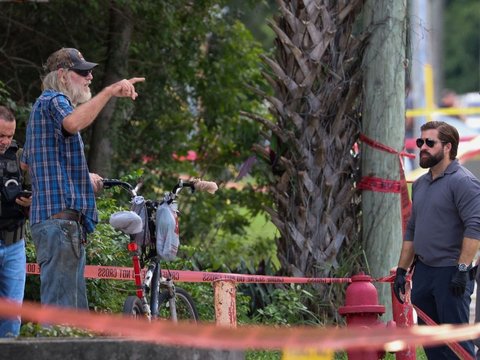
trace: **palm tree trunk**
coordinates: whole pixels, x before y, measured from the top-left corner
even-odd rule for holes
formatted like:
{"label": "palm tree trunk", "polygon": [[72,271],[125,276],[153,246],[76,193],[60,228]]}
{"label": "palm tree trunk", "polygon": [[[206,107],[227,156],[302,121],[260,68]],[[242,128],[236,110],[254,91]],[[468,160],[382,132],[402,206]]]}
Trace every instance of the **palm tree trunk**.
{"label": "palm tree trunk", "polygon": [[[277,0],[282,15],[271,26],[276,34],[276,58],[264,58],[271,71],[264,74],[274,90],[273,96],[265,96],[270,103],[274,122],[254,116],[249,116],[261,122],[268,128],[270,149],[258,146],[254,149],[269,163],[276,180],[270,187],[276,205],[274,209],[267,209],[281,235],[278,241],[278,255],[284,273],[292,276],[325,277],[341,266],[340,256],[344,248],[359,246],[359,196],[354,186],[358,169],[358,159],[352,150],[360,132],[361,87],[362,83],[361,62],[365,41],[364,34],[355,34],[354,27],[356,18],[363,5],[363,0],[344,1],[330,0]],[[356,272],[355,260],[349,262],[347,271]],[[331,293],[321,291],[324,301],[332,299]]]}

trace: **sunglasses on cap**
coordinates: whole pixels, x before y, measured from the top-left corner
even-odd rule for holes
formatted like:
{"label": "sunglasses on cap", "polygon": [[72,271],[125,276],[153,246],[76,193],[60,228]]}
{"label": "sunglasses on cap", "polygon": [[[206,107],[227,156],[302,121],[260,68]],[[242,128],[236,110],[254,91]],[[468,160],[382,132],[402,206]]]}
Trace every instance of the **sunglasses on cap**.
{"label": "sunglasses on cap", "polygon": [[420,148],[425,144],[430,148],[433,148],[437,142],[439,142],[443,143],[445,142],[429,139],[431,138],[421,139],[423,138],[418,138],[416,141],[416,145],[419,149]]}
{"label": "sunglasses on cap", "polygon": [[69,69],[69,70],[74,72],[80,76],[85,77],[86,77],[92,73],[92,69],[88,70]]}

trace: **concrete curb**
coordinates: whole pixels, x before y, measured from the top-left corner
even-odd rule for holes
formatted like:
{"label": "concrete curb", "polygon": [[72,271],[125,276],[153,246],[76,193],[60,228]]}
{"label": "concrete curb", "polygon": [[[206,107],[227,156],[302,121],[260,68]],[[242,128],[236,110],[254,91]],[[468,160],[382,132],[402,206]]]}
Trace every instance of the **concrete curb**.
{"label": "concrete curb", "polygon": [[81,338],[77,339],[67,338],[20,338],[18,339],[0,339],[0,353],[2,359],[23,360],[23,359],[48,360],[131,360],[137,359],[148,360],[170,359],[181,360],[245,360],[243,351],[235,351],[178,347],[169,347],[155,344],[138,342],[120,339],[104,338]]}

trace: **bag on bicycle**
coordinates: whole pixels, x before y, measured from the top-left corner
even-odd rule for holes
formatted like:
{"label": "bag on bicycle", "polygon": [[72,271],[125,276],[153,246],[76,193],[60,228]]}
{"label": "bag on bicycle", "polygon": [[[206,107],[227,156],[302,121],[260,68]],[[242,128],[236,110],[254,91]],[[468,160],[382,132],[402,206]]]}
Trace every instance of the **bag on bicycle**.
{"label": "bag on bicycle", "polygon": [[156,218],[156,244],[157,254],[164,260],[170,261],[175,260],[179,245],[179,234],[178,217],[176,211],[171,208],[166,202],[157,207]]}
{"label": "bag on bicycle", "polygon": [[152,242],[150,237],[150,233],[148,225],[148,212],[146,207],[144,198],[141,196],[136,196],[133,200],[131,210],[132,211],[139,215],[142,220],[143,226],[142,231],[136,234],[135,239],[136,243],[141,247],[150,246]]}

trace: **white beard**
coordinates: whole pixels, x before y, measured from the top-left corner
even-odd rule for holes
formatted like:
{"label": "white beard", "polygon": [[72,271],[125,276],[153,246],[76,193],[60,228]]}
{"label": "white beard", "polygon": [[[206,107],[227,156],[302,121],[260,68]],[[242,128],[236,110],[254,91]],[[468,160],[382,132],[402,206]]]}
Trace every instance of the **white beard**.
{"label": "white beard", "polygon": [[90,100],[92,96],[90,88],[82,85],[76,85],[69,81],[68,86],[68,90],[69,94],[67,94],[70,98],[72,102],[75,106],[86,102]]}

